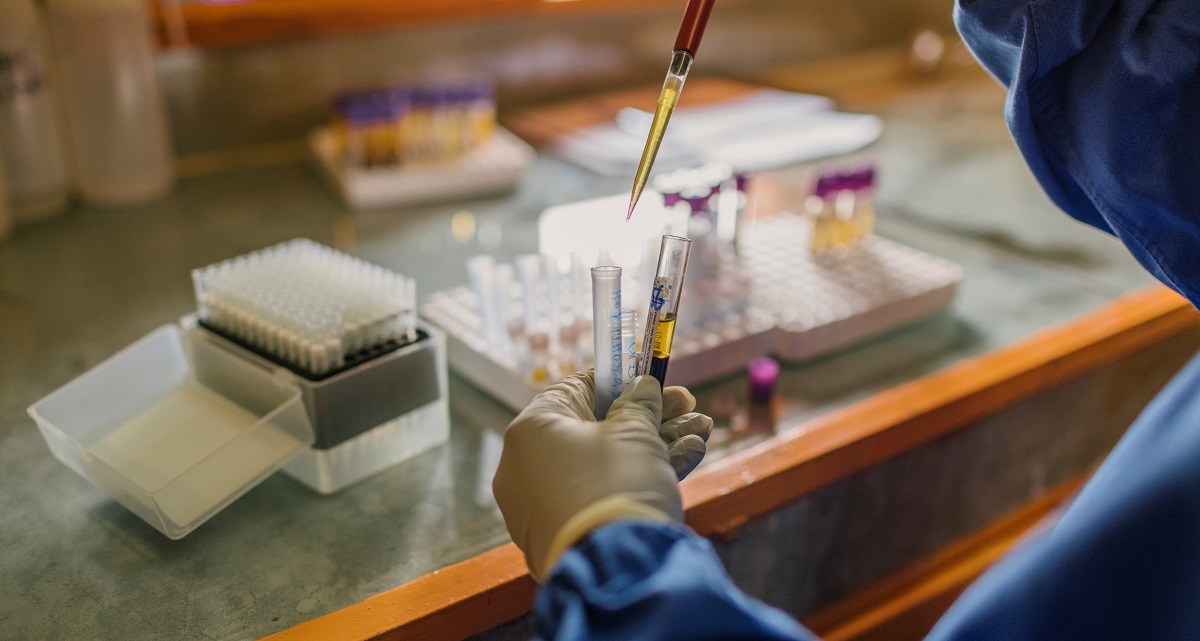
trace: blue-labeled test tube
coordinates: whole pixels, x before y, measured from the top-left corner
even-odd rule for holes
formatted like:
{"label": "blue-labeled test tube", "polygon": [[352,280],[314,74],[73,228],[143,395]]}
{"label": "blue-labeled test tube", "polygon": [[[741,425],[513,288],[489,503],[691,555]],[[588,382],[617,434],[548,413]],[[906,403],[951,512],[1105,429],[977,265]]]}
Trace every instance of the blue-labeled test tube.
{"label": "blue-labeled test tube", "polygon": [[621,266],[599,266],[591,269],[593,309],[593,338],[595,361],[595,415],[598,421],[604,419],[611,404],[623,391],[626,381],[622,371],[621,312]]}
{"label": "blue-labeled test tube", "polygon": [[651,289],[651,300],[644,323],[645,331],[638,369],[638,374],[649,374],[659,381],[660,385],[665,385],[665,378],[670,356],[680,296],[692,241],[679,236],[663,235],[656,274]]}

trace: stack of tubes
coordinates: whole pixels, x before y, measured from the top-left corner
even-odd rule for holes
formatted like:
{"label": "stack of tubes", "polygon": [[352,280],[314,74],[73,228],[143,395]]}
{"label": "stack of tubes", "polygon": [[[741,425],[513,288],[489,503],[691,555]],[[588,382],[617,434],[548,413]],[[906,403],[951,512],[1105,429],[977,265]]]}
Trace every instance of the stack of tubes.
{"label": "stack of tubes", "polygon": [[[719,331],[748,309],[752,284],[748,270],[740,269],[737,257],[738,225],[746,210],[748,199],[749,173],[734,171],[728,163],[711,162],[696,168],[673,171],[656,176],[652,187],[663,196],[665,207],[682,209],[687,215],[687,236],[693,241],[689,273],[689,296],[684,300],[678,331],[694,336]],[[653,282],[658,244],[655,238],[655,245],[646,248],[644,282]]]}
{"label": "stack of tubes", "polygon": [[398,87],[351,92],[338,96],[334,101],[334,130],[346,164],[351,167],[372,167],[453,160],[488,142],[495,128],[496,104],[493,86],[487,82],[465,82],[456,84]]}
{"label": "stack of tubes", "polygon": [[[467,261],[470,282],[477,301],[480,323],[478,335],[492,356],[519,370],[528,381],[539,385],[595,364],[596,418],[602,421],[611,405],[634,377],[648,373],[664,384],[691,241],[678,236],[663,236],[652,290],[643,341],[639,347],[638,316],[634,308],[622,306],[622,267],[606,265],[585,269],[579,256],[573,256],[568,270],[561,271],[557,259],[549,256],[518,255],[514,265],[498,264],[492,256],[475,256]],[[590,275],[591,305],[587,305],[588,276]],[[585,344],[589,332],[591,336],[590,351]]]}
{"label": "stack of tubes", "polygon": [[595,417],[602,421],[613,401],[618,398],[630,381],[637,376],[649,374],[664,386],[672,346],[683,282],[692,242],[687,238],[668,235],[662,237],[656,274],[652,285],[641,354],[637,352],[636,311],[621,306],[621,268],[616,266],[600,266],[592,269],[593,339],[595,370]]}
{"label": "stack of tubes", "polygon": [[527,254],[517,256],[513,264],[499,264],[493,257],[485,255],[476,256],[466,261],[469,280],[477,302],[480,325],[478,334],[486,351],[495,359],[522,373],[526,380],[536,384],[547,383],[592,365],[592,346],[589,341],[593,313],[589,295],[589,273],[579,256],[573,256],[567,269],[563,269],[555,257]]}

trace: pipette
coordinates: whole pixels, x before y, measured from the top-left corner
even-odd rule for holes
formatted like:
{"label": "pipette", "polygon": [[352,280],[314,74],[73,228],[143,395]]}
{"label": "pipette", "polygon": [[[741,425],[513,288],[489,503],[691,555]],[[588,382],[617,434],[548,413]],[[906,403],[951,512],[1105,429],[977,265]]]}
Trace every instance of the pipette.
{"label": "pipette", "polygon": [[689,0],[677,38],[669,67],[653,118],[649,134],[636,173],[627,218],[629,220],[645,186],[663,138],[669,120],[678,102],[679,96],[694,58],[715,0]]}

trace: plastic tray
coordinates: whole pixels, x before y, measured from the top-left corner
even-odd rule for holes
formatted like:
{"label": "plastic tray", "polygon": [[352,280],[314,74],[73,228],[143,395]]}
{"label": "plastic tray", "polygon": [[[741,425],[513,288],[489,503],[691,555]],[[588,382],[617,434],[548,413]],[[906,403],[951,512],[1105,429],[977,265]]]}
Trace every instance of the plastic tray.
{"label": "plastic tray", "polygon": [[162,327],[30,407],[29,411],[54,455],[172,540],[186,535],[313,443],[314,435],[297,387],[215,341],[199,328]]}
{"label": "plastic tray", "polygon": [[318,129],[309,136],[310,148],[322,173],[347,205],[354,208],[367,208],[456,199],[503,191],[513,188],[523,177],[536,158],[536,153],[532,147],[505,129],[497,127],[490,142],[454,161],[362,169],[347,168],[338,152],[335,137],[331,129]]}
{"label": "plastic tray", "polygon": [[[740,371],[754,357],[771,354],[791,363],[807,360],[934,314],[950,305],[963,274],[960,266],[886,239],[873,236],[847,255],[815,259],[808,249],[812,223],[808,217],[792,213],[783,213],[760,220],[740,231],[738,269],[749,271],[751,282],[750,306],[727,316],[720,323],[690,335],[680,332],[675,338],[667,384],[696,385]],[[446,331],[450,364],[459,374],[513,409],[522,409],[543,387],[522,374],[513,363],[488,352],[480,335],[475,296],[469,288],[463,287],[432,294],[421,315]]]}

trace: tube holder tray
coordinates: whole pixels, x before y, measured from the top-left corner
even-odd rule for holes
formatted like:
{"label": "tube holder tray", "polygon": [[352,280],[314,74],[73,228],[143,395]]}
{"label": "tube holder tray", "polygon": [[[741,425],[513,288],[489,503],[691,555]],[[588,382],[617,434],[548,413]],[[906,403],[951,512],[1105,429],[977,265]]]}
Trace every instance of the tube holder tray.
{"label": "tube holder tray", "polygon": [[[768,354],[792,363],[808,360],[937,313],[950,305],[963,275],[961,266],[887,239],[871,236],[854,250],[843,255],[817,259],[810,253],[811,218],[786,212],[760,220],[740,231],[738,269],[747,270],[751,278],[750,304],[744,311],[726,316],[724,322],[691,336],[681,332],[675,336],[667,384],[694,386],[741,371],[751,359]],[[449,365],[464,378],[518,412],[547,385],[532,382],[511,358],[488,350],[482,336],[475,294],[466,286],[434,293],[420,311],[427,320],[446,331]]]}

